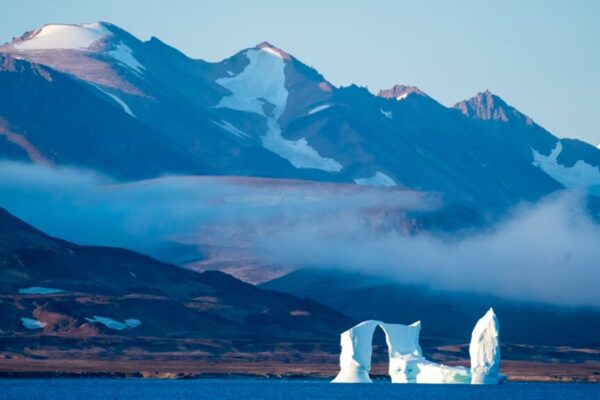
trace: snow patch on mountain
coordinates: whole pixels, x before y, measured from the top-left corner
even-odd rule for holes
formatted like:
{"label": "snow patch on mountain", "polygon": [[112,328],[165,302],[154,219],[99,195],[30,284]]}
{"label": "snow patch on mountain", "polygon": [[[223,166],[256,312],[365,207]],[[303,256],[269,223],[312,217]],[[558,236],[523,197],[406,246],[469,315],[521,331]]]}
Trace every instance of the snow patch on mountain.
{"label": "snow patch on mountain", "polygon": [[139,75],[143,74],[144,66],[134,57],[132,49],[130,48],[122,42],[119,42],[114,49],[109,51],[108,54],[120,63],[130,68]]}
{"label": "snow patch on mountain", "polygon": [[85,318],[88,322],[95,323],[99,323],[107,327],[107,328],[117,330],[132,329],[140,325],[141,325],[141,321],[137,319],[126,319],[123,323],[110,318],[98,316],[94,316],[93,318]]}
{"label": "snow patch on mountain", "polygon": [[250,135],[244,132],[233,125],[227,121],[226,121],[220,120],[222,121],[213,121],[215,124],[228,132],[233,134],[234,135],[243,139],[247,139],[250,138]]}
{"label": "snow patch on mountain", "polygon": [[329,104],[325,104],[316,107],[310,110],[309,110],[307,114],[310,115],[317,113],[326,109],[330,108],[332,106]]}
{"label": "snow patch on mountain", "polygon": [[268,46],[264,46],[260,48],[262,49],[261,50],[271,54],[272,55],[279,58],[284,59],[283,55],[276,49],[272,47]]}
{"label": "snow patch on mountain", "polygon": [[297,140],[287,140],[281,136],[281,131],[279,125],[275,123],[268,123],[269,129],[269,133],[261,139],[265,148],[279,155],[289,161],[295,168],[311,168],[318,169],[330,172],[338,172],[344,167],[334,159],[322,157],[316,150],[309,145],[305,138]]}
{"label": "snow patch on mountain", "polygon": [[108,96],[120,106],[123,110],[125,112],[131,116],[135,118],[137,118],[137,117],[132,111],[128,105],[121,99],[117,96],[101,88],[100,86],[90,83],[93,86],[99,90],[99,91]]}
{"label": "snow patch on mountain", "polygon": [[[215,107],[220,108],[226,108],[259,114],[267,119],[267,132],[261,139],[264,148],[273,152],[284,158],[297,168],[312,168],[335,172],[342,170],[342,165],[330,158],[323,157],[302,138],[298,140],[288,140],[283,137],[278,120],[285,110],[288,94],[285,84],[285,61],[280,52],[267,47],[257,49],[247,50],[245,54],[248,59],[249,63],[242,72],[235,76],[221,78],[215,81],[233,93],[231,95],[223,97]],[[268,115],[265,111],[264,106],[265,101],[273,106],[272,112]]]}
{"label": "snow patch on mountain", "polygon": [[28,287],[30,288],[25,288],[19,289],[18,293],[21,294],[39,294],[43,295],[52,294],[62,293],[65,291],[61,289],[52,288],[40,287]]}
{"label": "snow patch on mountain", "polygon": [[385,116],[386,118],[391,120],[392,118],[392,113],[391,111],[387,111],[380,108],[380,110],[381,114]]}
{"label": "snow patch on mountain", "polygon": [[100,22],[94,23],[77,25],[69,24],[56,24],[46,25],[33,33],[29,39],[14,45],[15,48],[21,50],[36,50],[59,49],[87,49],[95,42],[112,33]]}
{"label": "snow patch on mountain", "polygon": [[599,168],[589,164],[582,160],[578,160],[573,167],[567,167],[558,163],[558,158],[562,151],[562,145],[560,139],[550,154],[546,156],[533,149],[532,150],[534,159],[533,164],[539,168],[548,175],[568,188],[586,188],[589,192],[600,194],[600,170]]}
{"label": "snow patch on mountain", "polygon": [[33,330],[34,329],[40,329],[48,325],[44,322],[35,319],[23,317],[22,316],[21,321],[23,326],[27,329]]}
{"label": "snow patch on mountain", "polygon": [[379,171],[377,171],[372,177],[368,178],[358,178],[354,179],[355,183],[359,185],[380,186],[387,187],[391,187],[396,186],[395,181],[387,175]]}
{"label": "snow patch on mountain", "polygon": [[273,113],[276,120],[283,113],[286,104],[288,93],[285,87],[284,62],[281,57],[274,57],[272,53],[264,50],[250,49],[245,54],[250,62],[243,71],[236,76],[221,78],[215,82],[231,91],[232,95],[223,97],[216,107],[256,113],[267,117],[262,106],[265,100],[274,106]]}

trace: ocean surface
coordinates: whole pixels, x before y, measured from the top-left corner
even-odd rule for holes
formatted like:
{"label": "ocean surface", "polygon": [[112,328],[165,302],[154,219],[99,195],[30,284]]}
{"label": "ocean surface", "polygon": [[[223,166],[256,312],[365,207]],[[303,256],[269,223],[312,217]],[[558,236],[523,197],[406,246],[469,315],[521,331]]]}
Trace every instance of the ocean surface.
{"label": "ocean surface", "polygon": [[34,400],[38,399],[51,400],[103,400],[122,399],[131,400],[148,399],[152,400],[235,399],[275,399],[279,400],[338,399],[464,400],[468,399],[487,400],[584,399],[600,399],[600,385],[587,384],[511,383],[495,386],[441,385],[393,385],[388,382],[356,385],[332,384],[325,381],[225,379],[172,380],[129,379],[0,379],[0,400]]}

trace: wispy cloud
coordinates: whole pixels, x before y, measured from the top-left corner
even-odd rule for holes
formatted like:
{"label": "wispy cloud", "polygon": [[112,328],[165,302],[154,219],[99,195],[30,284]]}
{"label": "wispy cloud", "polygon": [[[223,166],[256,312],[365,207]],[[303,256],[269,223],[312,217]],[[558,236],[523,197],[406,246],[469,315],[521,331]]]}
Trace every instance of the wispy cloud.
{"label": "wispy cloud", "polygon": [[46,232],[74,242],[122,246],[150,253],[167,240],[201,246],[206,243],[224,248],[243,247],[267,263],[303,266],[334,267],[368,272],[397,281],[427,285],[435,289],[486,293],[518,299],[574,305],[600,305],[600,296],[596,286],[600,280],[600,227],[587,216],[581,195],[570,193],[556,194],[535,205],[522,206],[493,228],[464,235],[443,235],[411,231],[407,213],[432,211],[443,205],[437,197],[417,193],[343,185],[237,178],[167,177],[152,180],[120,184],[89,172],[73,169],[0,162],[0,205]]}
{"label": "wispy cloud", "polygon": [[324,233],[320,226],[301,225],[280,234],[278,242],[262,242],[260,248],[273,259],[297,264],[348,269],[372,273],[400,282],[427,285],[434,289],[492,294],[513,299],[549,302],[570,305],[589,305],[600,306],[600,291],[598,291],[600,250],[600,227],[587,216],[581,195],[573,193],[562,193],[549,197],[538,204],[520,207],[505,220],[492,229],[460,237],[434,236],[425,233],[407,236],[394,232],[365,231],[359,221],[347,221],[333,237]]}

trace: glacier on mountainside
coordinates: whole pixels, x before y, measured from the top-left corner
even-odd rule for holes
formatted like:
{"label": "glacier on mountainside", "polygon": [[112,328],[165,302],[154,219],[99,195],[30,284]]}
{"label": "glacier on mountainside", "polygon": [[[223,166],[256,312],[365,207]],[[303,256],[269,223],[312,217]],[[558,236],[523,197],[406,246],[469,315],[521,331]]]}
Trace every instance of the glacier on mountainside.
{"label": "glacier on mountainside", "polygon": [[[95,43],[107,37],[114,37],[114,34],[105,23],[99,22],[85,24],[52,24],[46,25],[31,34],[28,39],[15,43],[14,48],[18,50],[28,51],[51,50],[68,50],[89,51],[91,46]],[[140,77],[143,73],[145,68],[133,55],[133,50],[121,41],[115,44],[106,53],[120,64],[129,68]]]}
{"label": "glacier on mountainside", "polygon": [[[343,168],[341,164],[331,158],[322,157],[314,148],[310,146],[305,138],[290,140],[284,138],[278,121],[285,109],[287,102],[288,92],[285,86],[285,61],[278,52],[268,47],[247,50],[245,54],[250,62],[240,74],[217,79],[217,83],[233,93],[222,98],[215,108],[224,108],[255,113],[264,116],[267,121],[267,133],[260,137],[263,147],[287,160],[296,168],[312,168],[332,172],[338,172]],[[267,103],[273,106],[272,110],[268,112],[264,109]]]}
{"label": "glacier on mountainside", "polygon": [[420,320],[410,325],[390,324],[375,320],[367,320],[346,331],[341,334],[340,371],[332,383],[372,383],[370,376],[373,333],[378,326],[382,329],[386,337],[389,359],[389,373],[392,383],[422,383],[493,384],[501,382],[505,376],[500,374],[499,322],[491,308],[477,323],[473,331],[469,350],[471,358],[471,368],[447,366],[430,361],[424,358],[419,342],[421,325]]}
{"label": "glacier on mountainside", "polygon": [[130,48],[122,42],[117,43],[114,48],[107,53],[121,64],[127,66],[137,74],[142,75],[144,71],[145,67],[134,57],[132,49]]}
{"label": "glacier on mountainside", "polygon": [[361,185],[376,186],[391,187],[396,186],[395,181],[387,175],[379,171],[375,171],[377,172],[371,177],[367,178],[355,178],[354,180],[356,184]]}
{"label": "glacier on mountainside", "polygon": [[584,188],[593,194],[600,194],[600,170],[599,168],[589,164],[582,160],[578,160],[571,168],[558,163],[558,159],[563,149],[561,141],[558,140],[555,147],[547,157],[537,151],[532,149],[534,159],[533,164],[539,168],[548,175],[563,185],[567,188]]}
{"label": "glacier on mountainside", "polygon": [[121,99],[117,96],[109,92],[98,85],[91,83],[89,83],[97,89],[104,94],[108,96],[122,108],[124,112],[131,116],[135,118],[137,118],[137,117],[132,111],[128,105]]}

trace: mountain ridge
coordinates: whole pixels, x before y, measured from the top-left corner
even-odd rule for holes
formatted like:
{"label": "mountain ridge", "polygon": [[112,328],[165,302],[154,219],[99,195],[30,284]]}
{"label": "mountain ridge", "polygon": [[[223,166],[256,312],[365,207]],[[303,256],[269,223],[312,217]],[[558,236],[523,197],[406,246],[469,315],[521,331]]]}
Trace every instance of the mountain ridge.
{"label": "mountain ridge", "polygon": [[[25,43],[34,42],[44,29],[32,31],[11,43],[0,47],[0,52],[37,65],[45,65],[72,79],[89,83],[103,101],[144,126],[140,131],[150,131],[179,150],[168,158],[172,164],[184,159],[186,165],[150,168],[141,153],[135,153],[127,162],[140,171],[123,173],[123,166],[103,165],[100,172],[128,180],[171,173],[190,173],[252,176],[391,186],[444,193],[477,208],[484,214],[497,215],[523,201],[534,201],[562,187],[595,190],[596,182],[600,177],[600,156],[579,141],[559,139],[496,95],[486,90],[452,107],[445,107],[413,86],[397,85],[376,95],[356,86],[335,87],[315,69],[301,62],[290,53],[264,41],[220,61],[210,62],[192,58],[155,38],[141,41],[115,25],[103,22],[68,26],[77,28],[81,38],[71,39],[64,48],[18,49]],[[68,150],[52,150],[53,143],[41,142],[39,127],[30,127],[14,109],[6,106],[0,113],[5,123],[13,127],[12,134],[20,135],[41,157],[69,165],[73,161],[59,154]],[[5,141],[0,146],[0,155],[15,157],[17,150]],[[57,135],[55,140],[71,141],[76,133],[68,130]],[[588,180],[577,181],[579,170],[578,161],[584,162]],[[97,151],[110,156],[116,142]],[[94,104],[87,113],[91,116],[103,112]],[[6,69],[0,73],[12,79],[22,79]],[[557,158],[552,158],[552,151],[560,145],[561,151]],[[65,118],[66,108],[52,112]],[[75,165],[96,168],[80,160]],[[32,159],[21,151],[19,159]],[[132,143],[137,152],[141,145]]]}

